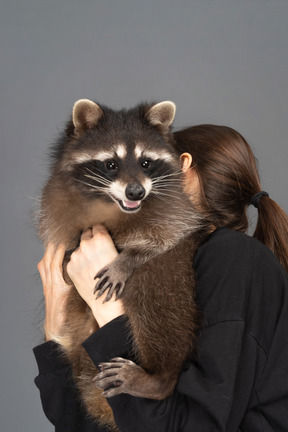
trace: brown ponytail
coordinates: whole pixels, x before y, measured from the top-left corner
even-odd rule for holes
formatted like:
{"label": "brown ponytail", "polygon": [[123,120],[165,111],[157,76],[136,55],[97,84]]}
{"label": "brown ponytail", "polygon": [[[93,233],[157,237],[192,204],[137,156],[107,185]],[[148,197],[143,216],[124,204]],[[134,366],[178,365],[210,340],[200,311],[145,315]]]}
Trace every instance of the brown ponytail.
{"label": "brown ponytail", "polygon": [[287,215],[281,207],[269,197],[262,197],[259,202],[258,207],[258,220],[254,235],[255,237],[268,246],[279,260],[281,264],[288,273],[288,219]]}
{"label": "brown ponytail", "polygon": [[[261,190],[260,182],[256,159],[250,147],[244,138],[235,130],[226,126],[210,125],[209,124],[190,127],[173,133],[176,144],[176,151],[180,154],[188,152],[192,155],[193,160],[192,164],[198,175],[202,192],[201,203],[204,218],[217,228],[223,226],[243,232],[247,231],[248,227],[247,208],[251,202],[251,198]],[[288,216],[274,201],[267,196],[262,196],[258,202],[258,221],[254,236],[269,247],[279,260],[283,267],[288,271]]]}

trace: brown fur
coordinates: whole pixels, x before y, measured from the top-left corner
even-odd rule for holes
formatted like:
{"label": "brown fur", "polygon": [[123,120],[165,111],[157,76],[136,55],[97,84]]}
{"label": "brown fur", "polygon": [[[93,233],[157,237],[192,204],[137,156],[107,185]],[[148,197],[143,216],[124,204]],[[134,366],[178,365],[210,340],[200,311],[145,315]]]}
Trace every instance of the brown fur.
{"label": "brown fur", "polygon": [[[150,376],[161,377],[160,383],[155,379],[155,386],[148,396],[157,399],[162,399],[172,393],[183,363],[192,353],[195,347],[196,333],[199,316],[194,299],[194,276],[192,268],[192,261],[197,242],[193,234],[201,225],[201,221],[186,195],[182,193],[181,174],[175,176],[175,181],[169,188],[170,200],[144,199],[140,212],[132,214],[123,213],[115,202],[85,196],[65,171],[65,160],[58,155],[50,178],[43,191],[39,231],[44,242],[65,243],[67,251],[75,249],[78,244],[81,231],[97,223],[102,223],[108,228],[117,247],[122,251],[120,255],[121,267],[127,265],[132,276],[127,280],[122,298],[130,326],[129,331],[133,337],[134,351],[138,363]],[[98,326],[89,308],[74,288],[67,303],[67,319],[65,325],[64,337],[58,340],[72,365],[74,375],[88,413],[102,424],[116,430],[111,409],[91,380],[98,371],[81,345],[84,340],[97,330]],[[172,139],[163,118],[157,133],[168,142]],[[167,148],[172,157],[171,165],[179,172],[179,162],[171,146]],[[78,138],[77,134],[67,133],[67,147]],[[145,386],[145,382],[139,374],[138,386]],[[132,126],[137,128],[137,123],[133,119]],[[69,124],[67,130],[72,131],[73,127]],[[157,151],[157,142],[153,151]]]}

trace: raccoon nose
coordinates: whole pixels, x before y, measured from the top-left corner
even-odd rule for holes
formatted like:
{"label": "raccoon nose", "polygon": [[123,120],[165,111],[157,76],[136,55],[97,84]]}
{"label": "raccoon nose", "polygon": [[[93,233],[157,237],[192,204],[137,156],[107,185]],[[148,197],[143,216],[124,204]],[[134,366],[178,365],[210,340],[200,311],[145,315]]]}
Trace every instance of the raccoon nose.
{"label": "raccoon nose", "polygon": [[128,186],[126,188],[125,193],[127,198],[132,201],[137,201],[143,199],[143,198],[145,195],[145,191],[144,187],[140,184],[139,183],[135,183],[133,184],[128,184]]}

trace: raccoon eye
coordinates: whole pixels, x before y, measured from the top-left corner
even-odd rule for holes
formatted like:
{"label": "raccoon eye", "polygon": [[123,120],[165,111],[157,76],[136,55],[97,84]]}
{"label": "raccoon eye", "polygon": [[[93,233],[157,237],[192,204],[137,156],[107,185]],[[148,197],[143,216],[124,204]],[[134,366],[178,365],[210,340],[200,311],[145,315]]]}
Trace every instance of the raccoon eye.
{"label": "raccoon eye", "polygon": [[109,170],[116,170],[118,167],[116,162],[114,161],[107,161],[106,164],[106,168]]}
{"label": "raccoon eye", "polygon": [[149,167],[151,163],[151,161],[147,160],[146,160],[142,162],[141,165],[144,169],[150,168]]}

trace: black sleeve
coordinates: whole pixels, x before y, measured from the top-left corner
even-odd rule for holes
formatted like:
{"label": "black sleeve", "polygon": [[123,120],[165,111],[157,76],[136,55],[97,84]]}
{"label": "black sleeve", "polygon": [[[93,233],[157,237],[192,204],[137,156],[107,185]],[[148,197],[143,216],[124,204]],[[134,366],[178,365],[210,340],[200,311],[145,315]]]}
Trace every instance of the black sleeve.
{"label": "black sleeve", "polygon": [[[87,416],[85,410],[80,403],[78,391],[72,378],[72,373],[70,365],[66,362],[61,354],[59,345],[53,341],[49,341],[34,348],[34,353],[39,369],[39,374],[35,379],[35,383],[39,390],[43,409],[45,414],[48,419],[55,427],[55,432],[107,432],[107,429],[100,427]],[[96,366],[99,358],[107,360],[114,356],[127,356],[131,349],[129,339],[126,337],[127,331],[126,327],[127,319],[123,316],[115,319],[99,330],[86,341],[83,345],[97,347],[98,352],[93,356]]]}
{"label": "black sleeve", "polygon": [[63,359],[60,354],[59,347],[55,342],[49,341],[33,349],[39,370],[39,374],[35,379],[35,383],[39,390],[43,409],[45,414],[48,419],[55,427],[55,431],[61,432],[70,430],[72,432],[79,430],[79,426],[82,422],[83,415],[78,399],[77,391],[71,378],[71,368]]}
{"label": "black sleeve", "polygon": [[129,322],[125,315],[121,315],[108,323],[93,334],[82,344],[96,366],[102,362],[108,361],[114,357],[132,358],[132,340],[130,335]]}

